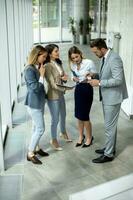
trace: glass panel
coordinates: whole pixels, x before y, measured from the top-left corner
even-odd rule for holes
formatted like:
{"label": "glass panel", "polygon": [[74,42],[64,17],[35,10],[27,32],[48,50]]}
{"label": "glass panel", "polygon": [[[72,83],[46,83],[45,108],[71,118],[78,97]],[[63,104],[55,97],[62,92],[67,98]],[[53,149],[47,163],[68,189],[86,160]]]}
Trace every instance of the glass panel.
{"label": "glass panel", "polygon": [[[68,18],[69,16],[73,16],[73,3],[75,3],[71,0],[33,0],[33,24],[34,38],[34,42],[36,43],[40,41],[41,42],[46,42],[44,43],[50,42],[67,41],[71,41],[72,37],[71,38],[71,33],[69,32],[68,23]],[[39,22],[40,20],[40,24],[39,26]],[[39,28],[40,25],[40,30]],[[40,7],[39,5],[40,3]]]}
{"label": "glass panel", "polygon": [[[98,26],[99,12],[99,1],[97,0],[90,0],[90,9],[89,14],[92,19],[93,19],[93,23],[91,28],[92,34],[91,33],[92,37],[93,38],[97,37],[98,30]],[[105,37],[106,33],[107,24],[106,26],[107,19],[107,12],[108,0],[102,0],[101,3],[101,37]]]}
{"label": "glass panel", "polygon": [[39,43],[39,0],[33,0],[33,37],[34,43]]}
{"label": "glass panel", "polygon": [[73,6],[73,1],[69,0],[62,0],[62,40],[65,41],[71,41],[72,37],[70,31],[69,33],[68,22],[68,18],[69,16],[73,16],[73,8],[72,10]]}
{"label": "glass panel", "polygon": [[40,13],[41,35],[41,42],[53,42],[58,41],[60,40],[59,35],[59,0],[42,0],[40,6]]}

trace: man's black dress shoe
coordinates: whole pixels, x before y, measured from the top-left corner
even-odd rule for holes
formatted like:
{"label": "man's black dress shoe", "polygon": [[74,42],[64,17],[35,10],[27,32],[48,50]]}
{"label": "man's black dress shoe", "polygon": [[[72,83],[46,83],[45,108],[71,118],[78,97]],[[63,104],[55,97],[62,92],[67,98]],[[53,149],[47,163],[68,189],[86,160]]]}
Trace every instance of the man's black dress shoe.
{"label": "man's black dress shoe", "polygon": [[104,154],[104,152],[105,148],[101,149],[98,149],[94,151],[99,154]]}
{"label": "man's black dress shoe", "polygon": [[80,146],[84,143],[85,135],[83,135],[83,138],[81,143],[76,143],[75,147],[79,147]]}
{"label": "man's black dress shoe", "polygon": [[110,157],[103,155],[101,155],[101,156],[97,158],[92,160],[93,163],[103,163],[112,161],[114,158],[115,157]]}
{"label": "man's black dress shoe", "polygon": [[82,147],[83,148],[85,148],[91,146],[94,139],[92,135],[92,137],[90,143],[91,144],[86,144],[84,143]]}
{"label": "man's black dress shoe", "polygon": [[27,155],[27,160],[32,162],[34,164],[42,164],[42,162],[34,155],[30,157]]}
{"label": "man's black dress shoe", "polygon": [[[98,154],[104,154],[105,148],[101,149],[98,149],[94,151]],[[114,149],[113,155],[115,155],[116,151]]]}
{"label": "man's black dress shoe", "polygon": [[38,155],[45,157],[50,155],[46,152],[45,152],[41,149],[39,149],[39,150],[34,153],[36,154],[40,154]]}

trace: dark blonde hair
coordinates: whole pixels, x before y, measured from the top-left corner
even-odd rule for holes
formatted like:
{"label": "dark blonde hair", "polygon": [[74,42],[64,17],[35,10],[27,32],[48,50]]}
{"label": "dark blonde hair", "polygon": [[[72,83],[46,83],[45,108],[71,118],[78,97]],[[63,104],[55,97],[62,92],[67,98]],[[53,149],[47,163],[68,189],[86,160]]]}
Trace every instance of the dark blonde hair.
{"label": "dark blonde hair", "polygon": [[75,46],[71,47],[68,51],[68,57],[69,63],[69,67],[71,70],[70,63],[72,60],[71,59],[71,55],[74,54],[79,54],[81,57],[82,60],[84,58],[83,55],[82,51],[78,48],[78,47]]}
{"label": "dark blonde hair", "polygon": [[43,47],[44,46],[38,45],[34,47],[31,51],[28,58],[28,65],[35,65],[37,62],[39,56],[48,51]]}

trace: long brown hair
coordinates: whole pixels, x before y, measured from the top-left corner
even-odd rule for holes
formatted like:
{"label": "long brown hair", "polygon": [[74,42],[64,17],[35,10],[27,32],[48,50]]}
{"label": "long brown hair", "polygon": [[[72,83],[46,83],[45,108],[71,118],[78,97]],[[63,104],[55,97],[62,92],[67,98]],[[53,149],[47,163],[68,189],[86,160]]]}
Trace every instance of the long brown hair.
{"label": "long brown hair", "polygon": [[28,65],[35,65],[37,63],[38,57],[38,56],[43,54],[44,53],[48,51],[43,47],[44,46],[38,45],[34,47],[31,51],[28,58]]}
{"label": "long brown hair", "polygon": [[[59,51],[59,46],[55,44],[52,43],[47,45],[46,44],[45,48],[47,51],[48,55],[47,56],[46,63],[49,63],[50,61],[50,55],[56,47]],[[62,65],[62,61],[58,58],[57,60],[56,58],[56,62],[60,65]]]}

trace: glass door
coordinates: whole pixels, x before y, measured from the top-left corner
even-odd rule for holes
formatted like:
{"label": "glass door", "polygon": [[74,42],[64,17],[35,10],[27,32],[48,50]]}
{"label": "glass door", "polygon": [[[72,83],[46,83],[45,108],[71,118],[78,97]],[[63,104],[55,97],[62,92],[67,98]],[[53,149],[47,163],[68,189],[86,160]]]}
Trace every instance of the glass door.
{"label": "glass door", "polygon": [[62,37],[62,41],[71,41],[72,37],[70,31],[69,32],[68,22],[68,18],[71,16],[73,16],[73,1],[71,0],[62,0],[61,3],[62,1],[61,9],[62,7],[61,12],[61,25]]}
{"label": "glass door", "polygon": [[71,16],[72,16],[72,2],[74,1],[68,0],[33,0],[33,27],[34,43],[45,43],[54,42],[71,41],[71,33],[69,32],[68,23],[68,17]]}
{"label": "glass door", "polygon": [[60,13],[59,6],[59,0],[41,0],[40,5],[40,18],[41,36],[41,42],[53,42],[58,41],[60,40],[59,35],[60,37],[60,26],[59,11]]}

